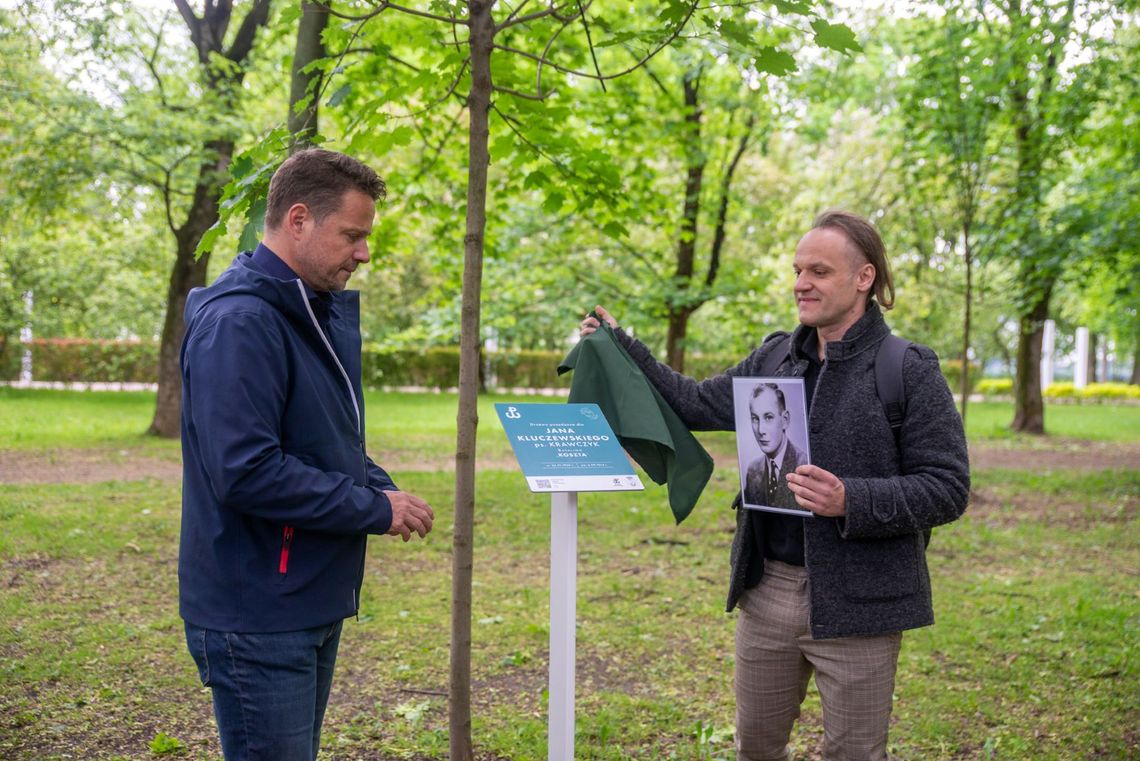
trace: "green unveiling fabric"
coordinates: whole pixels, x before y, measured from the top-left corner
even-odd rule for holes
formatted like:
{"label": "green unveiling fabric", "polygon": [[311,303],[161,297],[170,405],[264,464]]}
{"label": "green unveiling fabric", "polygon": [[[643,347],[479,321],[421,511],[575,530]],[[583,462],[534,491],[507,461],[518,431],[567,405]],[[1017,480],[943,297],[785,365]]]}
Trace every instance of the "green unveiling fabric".
{"label": "green unveiling fabric", "polygon": [[574,403],[597,403],[623,447],[656,484],[667,483],[671,510],[678,524],[690,514],[713,470],[713,460],[676,414],[647,379],[615,337],[611,328],[603,322],[601,328],[580,341],[557,368],[559,374],[574,370],[568,402]]}

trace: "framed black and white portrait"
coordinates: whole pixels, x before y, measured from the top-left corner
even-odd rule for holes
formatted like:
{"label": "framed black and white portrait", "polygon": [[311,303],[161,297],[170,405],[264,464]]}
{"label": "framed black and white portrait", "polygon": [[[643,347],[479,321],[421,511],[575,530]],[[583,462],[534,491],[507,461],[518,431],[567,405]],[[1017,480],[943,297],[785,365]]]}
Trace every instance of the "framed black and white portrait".
{"label": "framed black and white portrait", "polygon": [[797,504],[785,476],[810,460],[804,381],[800,378],[733,378],[734,406],[738,459],[743,507],[751,509],[805,516],[814,515]]}

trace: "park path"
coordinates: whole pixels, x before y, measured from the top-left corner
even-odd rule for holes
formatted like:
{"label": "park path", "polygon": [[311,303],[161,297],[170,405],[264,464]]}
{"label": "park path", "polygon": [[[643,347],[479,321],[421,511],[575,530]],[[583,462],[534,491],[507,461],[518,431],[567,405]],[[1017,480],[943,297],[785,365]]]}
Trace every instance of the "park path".
{"label": "park path", "polygon": [[[176,452],[163,456],[118,449],[59,449],[30,451],[0,450],[0,484],[73,483],[88,483],[150,479],[177,481],[181,476],[181,464]],[[976,470],[996,469],[1075,470],[1131,469],[1140,470],[1140,443],[1127,444],[1050,439],[1016,447],[1005,443],[979,445],[971,448],[972,467]],[[396,453],[385,453],[376,458],[392,473],[453,471],[452,458],[405,458]],[[479,468],[493,470],[512,470],[517,467],[512,459],[480,459]],[[718,454],[714,457],[718,468],[736,468],[735,456]]]}

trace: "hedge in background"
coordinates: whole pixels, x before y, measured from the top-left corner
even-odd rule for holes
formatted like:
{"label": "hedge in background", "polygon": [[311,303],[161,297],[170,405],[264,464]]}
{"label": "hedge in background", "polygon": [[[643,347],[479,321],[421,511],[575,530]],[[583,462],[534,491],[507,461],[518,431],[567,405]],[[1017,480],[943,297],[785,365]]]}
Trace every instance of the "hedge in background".
{"label": "hedge in background", "polygon": [[371,346],[362,351],[362,378],[364,387],[387,387],[411,386],[441,389],[454,388],[458,385],[459,363],[459,352],[457,348],[449,347],[430,348],[423,351],[390,351]]}
{"label": "hedge in background", "polygon": [[0,379],[5,380],[13,380],[18,379],[20,373],[23,350],[23,346],[19,342],[9,341],[0,342]]}
{"label": "hedge in background", "polygon": [[1055,400],[1090,401],[1140,401],[1140,386],[1114,382],[1104,383],[1091,383],[1080,389],[1070,382],[1060,382],[1051,384],[1044,390],[1043,395],[1046,399]]}
{"label": "hedge in background", "polygon": [[129,382],[156,383],[159,345],[157,341],[123,341],[80,339],[49,339],[34,339],[28,343],[12,345],[6,353],[14,356],[14,362],[5,361],[3,368],[6,380],[18,380],[21,365],[20,360],[23,348],[30,345],[34,380],[72,382]]}
{"label": "hedge in background", "polygon": [[[1043,392],[1043,397],[1049,401],[1098,402],[1125,401],[1140,401],[1140,386],[1115,382],[1091,383],[1079,390],[1072,382],[1057,382],[1049,385]],[[1013,395],[1013,381],[1009,378],[992,378],[979,381],[976,388],[977,392],[987,397],[1007,397]]]}
{"label": "hedge in background", "polygon": [[[117,341],[78,339],[35,339],[30,344],[33,354],[33,378],[38,381],[87,382],[156,382],[158,343],[153,341]],[[418,387],[434,389],[452,389],[458,385],[459,353],[457,347],[434,347],[423,350],[390,350],[373,345],[365,347],[362,356],[364,386],[369,387]],[[484,389],[535,388],[569,388],[571,375],[557,376],[556,369],[565,353],[548,351],[483,352],[479,385]],[[1050,400],[1089,401],[1140,400],[1140,387],[1122,383],[1093,383],[1078,391],[1071,383],[1054,383],[1043,394]],[[735,365],[741,358],[727,355],[693,355],[686,360],[686,373],[697,379],[712,377]],[[19,376],[24,343],[8,343],[0,353],[0,380],[16,380]],[[1012,381],[1008,379],[982,379],[976,368],[971,365],[972,389],[986,396],[1007,396],[1012,394]],[[960,360],[942,361],[942,371],[953,392],[957,395],[961,368]]]}

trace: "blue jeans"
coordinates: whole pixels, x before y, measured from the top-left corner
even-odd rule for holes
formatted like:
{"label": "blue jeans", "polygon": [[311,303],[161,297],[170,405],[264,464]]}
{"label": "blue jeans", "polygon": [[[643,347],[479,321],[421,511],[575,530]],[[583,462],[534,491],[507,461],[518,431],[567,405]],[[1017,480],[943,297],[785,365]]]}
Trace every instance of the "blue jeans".
{"label": "blue jeans", "polygon": [[251,761],[255,759],[274,761],[314,761],[317,754],[321,727],[330,691],[342,623],[338,622],[306,630],[268,634],[220,632],[185,624],[188,648],[197,665],[202,684],[212,689],[214,711],[226,761]]}

